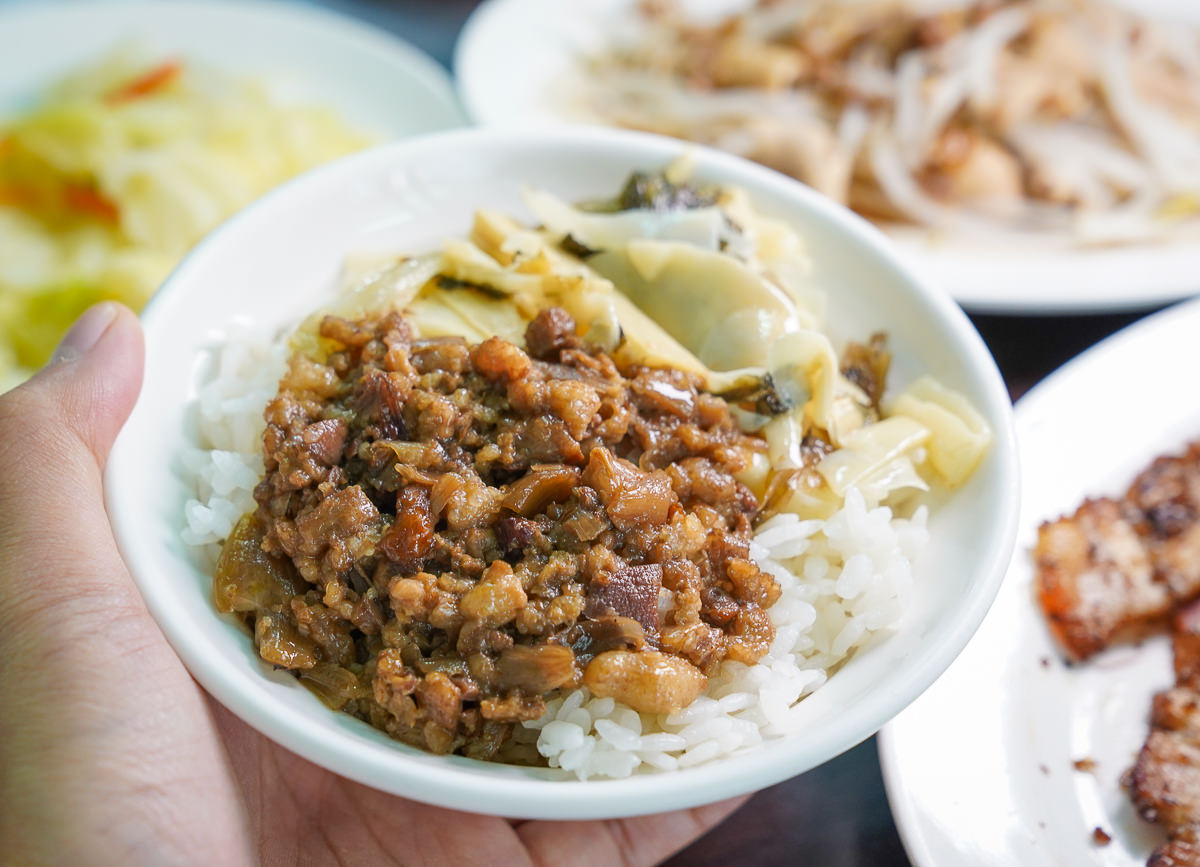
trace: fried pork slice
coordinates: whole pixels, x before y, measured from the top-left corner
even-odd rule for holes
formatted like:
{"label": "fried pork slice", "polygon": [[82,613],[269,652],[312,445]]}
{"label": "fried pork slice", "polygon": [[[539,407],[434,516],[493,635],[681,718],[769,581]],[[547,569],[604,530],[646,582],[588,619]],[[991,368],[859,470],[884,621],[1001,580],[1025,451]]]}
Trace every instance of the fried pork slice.
{"label": "fried pork slice", "polygon": [[1155,852],[1147,863],[1159,867],[1200,866],[1200,700],[1196,687],[1200,670],[1200,602],[1193,602],[1173,617],[1173,645],[1177,685],[1154,696],[1151,712],[1151,730],[1134,766],[1125,779],[1138,813],[1149,821],[1160,823],[1167,831],[1171,840]]}
{"label": "fried pork slice", "polygon": [[1147,867],[1200,867],[1200,829],[1195,826],[1181,830],[1178,835],[1152,853],[1147,862]]}
{"label": "fried pork slice", "polygon": [[1200,691],[1200,602],[1193,602],[1176,613],[1173,619],[1173,642],[1174,664],[1177,685]]}
{"label": "fried pork slice", "polygon": [[1192,734],[1155,728],[1151,730],[1134,766],[1128,775],[1128,784],[1132,800],[1139,814],[1148,821],[1160,824],[1170,833],[1195,823],[1200,815],[1200,744]]}
{"label": "fried pork slice", "polygon": [[1151,713],[1151,727],[1181,733],[1200,742],[1200,694],[1190,688],[1177,686],[1154,695]]}
{"label": "fried pork slice", "polygon": [[1161,579],[1165,581],[1176,598],[1187,601],[1200,593],[1200,470],[1200,443],[1192,443],[1182,455],[1159,457],[1134,481],[1125,496],[1125,501],[1141,517],[1136,528],[1147,544]]}
{"label": "fried pork slice", "polygon": [[1086,500],[1074,514],[1040,526],[1035,551],[1037,595],[1053,634],[1066,653],[1075,660],[1083,660],[1109,645],[1116,637],[1168,614],[1173,602],[1168,586],[1157,578],[1146,546],[1116,500],[1106,498]]}

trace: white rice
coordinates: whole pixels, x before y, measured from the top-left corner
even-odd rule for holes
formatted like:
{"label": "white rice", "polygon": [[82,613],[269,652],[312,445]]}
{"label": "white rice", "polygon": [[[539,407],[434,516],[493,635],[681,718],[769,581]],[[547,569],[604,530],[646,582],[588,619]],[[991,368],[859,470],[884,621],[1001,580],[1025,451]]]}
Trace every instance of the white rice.
{"label": "white rice", "polygon": [[[595,698],[583,687],[549,700],[544,717],[516,728],[514,739],[533,748],[566,778],[625,777],[635,773],[692,767],[794,732],[798,724],[797,702],[820,687],[857,648],[899,623],[912,587],[912,562],[927,540],[925,507],[920,507],[910,519],[896,518],[887,507],[869,508],[858,491],[851,489],[841,509],[827,520],[801,520],[793,514],[776,515],[759,526],[751,546],[751,558],[778,581],[783,593],[769,612],[777,634],[768,654],[753,666],[727,661],[711,676],[705,693],[686,709],[666,715],[641,714],[610,698]],[[184,454],[183,469],[196,485],[197,496],[186,504],[184,541],[203,550],[210,564],[238,518],[254,507],[253,489],[263,471],[261,456],[262,412],[286,367],[286,347],[240,330],[214,342],[214,351],[196,400],[196,447]]]}

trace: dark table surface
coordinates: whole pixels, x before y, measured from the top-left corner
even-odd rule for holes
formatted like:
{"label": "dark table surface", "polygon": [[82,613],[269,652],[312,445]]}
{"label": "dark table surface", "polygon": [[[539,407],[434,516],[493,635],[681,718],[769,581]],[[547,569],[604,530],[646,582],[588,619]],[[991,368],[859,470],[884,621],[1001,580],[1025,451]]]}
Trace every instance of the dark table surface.
{"label": "dark table surface", "polygon": [[[818,867],[886,867],[909,864],[889,809],[874,738],[813,770],[758,793],[720,828],[666,862],[671,867],[705,867],[709,865],[801,863]],[[1070,358],[1150,311],[1126,314],[1060,317],[972,316],[972,321],[992,351],[1014,400]],[[366,20],[405,38],[449,68],[456,36],[478,0],[442,0],[428,3],[399,0],[312,0]]]}
{"label": "dark table surface", "polygon": [[[817,867],[886,867],[909,864],[888,807],[874,738],[807,773],[758,793],[716,832],[709,835],[666,862],[671,867],[700,867],[706,865],[800,863]],[[984,315],[971,318],[993,353],[1014,400],[1063,363],[1095,343],[1150,311],[1129,314],[1040,318]],[[407,40],[449,68],[457,34],[478,0],[297,0],[331,8],[374,24]]]}

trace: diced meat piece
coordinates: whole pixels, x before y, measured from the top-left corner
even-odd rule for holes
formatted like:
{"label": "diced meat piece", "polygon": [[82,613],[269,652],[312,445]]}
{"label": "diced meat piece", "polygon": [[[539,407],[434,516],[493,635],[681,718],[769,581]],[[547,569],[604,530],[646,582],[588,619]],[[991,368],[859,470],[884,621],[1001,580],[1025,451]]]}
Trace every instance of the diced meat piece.
{"label": "diced meat piece", "polygon": [[1154,729],[1148,737],[1128,778],[1130,793],[1139,814],[1148,821],[1159,823],[1168,829],[1193,824],[1196,816],[1200,816],[1200,744],[1186,734]]}
{"label": "diced meat piece", "polygon": [[509,382],[519,380],[527,375],[531,367],[530,358],[523,350],[499,337],[491,337],[471,350],[471,362],[482,375],[495,382]]}
{"label": "diced meat piece", "polygon": [[775,633],[768,614],[766,610],[756,605],[743,605],[738,608],[732,624],[732,628],[727,650],[727,658],[750,665],[758,661],[768,650]]}
{"label": "diced meat piece", "polygon": [[291,387],[297,392],[304,393],[308,396],[319,398],[331,398],[340,391],[342,383],[334,369],[329,366],[318,362],[302,354],[297,354],[290,360],[288,376]]}
{"label": "diced meat piece", "polygon": [[565,379],[549,383],[546,394],[547,403],[550,411],[554,416],[562,421],[571,437],[581,441],[586,435],[602,403],[601,398],[596,388],[586,382]]}
{"label": "diced meat piece", "polygon": [[663,649],[681,655],[702,671],[711,673],[712,668],[724,657],[726,646],[725,635],[721,630],[699,621],[684,625],[665,626],[660,633],[660,645]]}
{"label": "diced meat piece", "polygon": [[388,593],[394,612],[406,620],[428,618],[439,600],[435,589],[436,577],[427,573],[420,573],[414,577],[393,579],[388,586]]}
{"label": "diced meat piece", "polygon": [[299,543],[295,552],[313,556],[318,555],[336,540],[345,540],[368,533],[378,525],[379,512],[359,486],[353,486],[333,493],[311,511],[297,517],[295,523]]}
{"label": "diced meat piece", "polygon": [[1151,726],[1157,728],[1184,733],[1192,737],[1200,737],[1200,694],[1191,689],[1180,687],[1176,687],[1158,693],[1154,696],[1151,713]]}
{"label": "diced meat piece", "polygon": [[481,702],[480,711],[483,717],[490,720],[509,722],[529,721],[539,719],[545,712],[546,708],[544,700],[539,696],[529,696],[518,691],[501,698],[486,698]]}
{"label": "diced meat piece", "polygon": [[339,462],[348,434],[348,426],[344,420],[335,418],[322,420],[308,425],[301,434],[301,440],[315,459],[326,465],[331,466]]}
{"label": "diced meat piece", "polygon": [[1160,457],[1134,481],[1126,495],[1126,501],[1144,516],[1139,527],[1153,551],[1159,570],[1174,595],[1182,600],[1190,599],[1200,593],[1200,500],[1200,444],[1192,444],[1182,455]]}
{"label": "diced meat piece", "polygon": [[1055,638],[1069,656],[1080,661],[1104,648],[1122,632],[1168,614],[1172,600],[1167,586],[1156,579],[1149,555],[1133,525],[1124,517],[1118,503],[1109,499],[1086,500],[1074,515],[1041,525],[1035,550],[1037,594]]}
{"label": "diced meat piece", "polygon": [[449,528],[456,530],[483,525],[492,522],[500,510],[503,495],[500,490],[488,486],[472,471],[448,472],[439,477],[430,492],[430,506],[433,516],[444,518]]}
{"label": "diced meat piece", "polygon": [[459,714],[462,707],[462,699],[458,689],[446,674],[435,671],[425,676],[417,685],[414,692],[419,709],[443,730],[454,731],[457,727]]}
{"label": "diced meat piece", "polygon": [[653,635],[657,634],[659,627],[658,597],[662,582],[662,565],[656,563],[639,566],[628,566],[613,572],[602,573],[592,580],[588,586],[587,593],[588,599],[583,613],[594,619],[610,616],[620,616],[638,621],[647,633]]}
{"label": "diced meat piece", "polygon": [[1147,862],[1147,867],[1200,867],[1200,824],[1173,829],[1170,840],[1153,852]]}
{"label": "diced meat piece", "polygon": [[777,601],[781,593],[781,589],[775,579],[769,574],[763,571],[749,559],[733,558],[727,563],[726,574],[733,586],[735,595],[740,600],[753,603],[763,608],[769,607]]}
{"label": "diced meat piece", "polygon": [[536,522],[522,517],[509,515],[498,519],[495,526],[497,540],[506,553],[526,551],[533,546],[545,543],[545,538]]}
{"label": "diced meat piece", "polygon": [[435,544],[434,522],[430,509],[429,491],[419,485],[408,485],[400,493],[397,499],[396,519],[381,539],[379,549],[405,572],[417,571]]}
{"label": "diced meat piece", "polygon": [[466,660],[476,654],[485,654],[489,656],[505,651],[514,646],[514,638],[506,632],[490,626],[479,620],[467,620],[461,629],[455,647],[458,656]]}
{"label": "diced meat piece", "polygon": [[350,623],[322,603],[306,604],[297,597],[291,600],[291,609],[297,627],[300,633],[314,642],[321,650],[323,660],[347,666],[354,661],[354,647]]}
{"label": "diced meat piece", "polygon": [[385,439],[408,439],[408,432],[402,410],[410,388],[409,381],[403,376],[371,368],[354,388],[354,405],[359,415],[378,431],[379,437]]}
{"label": "diced meat piece", "polygon": [[1147,862],[1147,867],[1200,867],[1200,844],[1193,840],[1185,839],[1176,839],[1170,841],[1157,849],[1153,852]]}
{"label": "diced meat piece", "polygon": [[575,334],[576,326],[571,316],[563,308],[553,307],[539,312],[526,328],[525,341],[529,354],[538,359],[546,361],[557,361],[559,353],[566,348],[573,348],[577,342]]}
{"label": "diced meat piece", "polygon": [[1173,650],[1176,681],[1178,685],[1200,690],[1200,602],[1194,602],[1177,612],[1173,621]]}
{"label": "diced meat piece", "polygon": [[415,723],[417,710],[416,705],[411,697],[420,681],[417,674],[405,663],[399,650],[392,648],[385,648],[380,651],[372,684],[373,695],[377,703],[394,715],[407,727]]}
{"label": "diced meat piece", "polygon": [[631,388],[640,408],[669,413],[673,416],[684,419],[691,418],[695,411],[697,398],[696,386],[682,372],[647,368],[641,371],[632,383]]}
{"label": "diced meat piece", "polygon": [[463,338],[452,336],[427,338],[414,342],[411,351],[411,361],[416,371],[421,374],[449,372],[455,374],[461,374],[468,369],[470,353],[469,348]]}
{"label": "diced meat piece", "polygon": [[506,562],[498,559],[489,566],[481,582],[464,594],[459,604],[459,608],[463,616],[496,626],[512,621],[520,608],[526,604],[527,597],[520,580]]}

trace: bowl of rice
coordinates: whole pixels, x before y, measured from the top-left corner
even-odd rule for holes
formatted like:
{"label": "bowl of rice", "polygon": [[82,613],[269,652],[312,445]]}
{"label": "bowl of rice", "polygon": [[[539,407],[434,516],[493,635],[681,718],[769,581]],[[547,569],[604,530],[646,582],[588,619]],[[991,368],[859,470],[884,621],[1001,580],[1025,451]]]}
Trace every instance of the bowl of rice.
{"label": "bowl of rice", "polygon": [[346,777],[399,795],[458,810],[533,818],[606,819],[694,806],[762,788],[808,770],[865,740],[929,686],[967,644],[995,595],[1014,544],[1018,477],[1008,395],[990,354],[961,309],[908,273],[877,229],[798,183],[735,157],[651,135],[566,129],[528,134],[483,129],[440,134],[370,150],[314,171],[259,200],[200,243],[146,308],[147,374],[142,395],[106,467],[107,500],[118,543],[152,614],[199,684],[239,717],[286,748]]}

